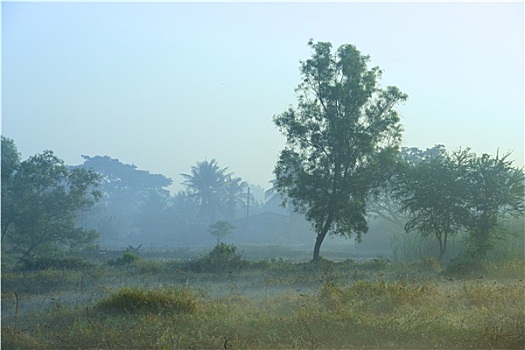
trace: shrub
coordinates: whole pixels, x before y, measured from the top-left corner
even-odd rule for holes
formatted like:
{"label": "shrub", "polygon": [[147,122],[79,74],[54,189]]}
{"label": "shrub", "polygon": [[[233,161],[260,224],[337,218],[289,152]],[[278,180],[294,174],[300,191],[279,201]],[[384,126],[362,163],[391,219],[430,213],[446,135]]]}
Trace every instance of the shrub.
{"label": "shrub", "polygon": [[197,298],[192,294],[190,290],[185,288],[179,289],[167,289],[161,288],[154,290],[149,290],[138,287],[124,287],[102,300],[97,304],[97,308],[102,311],[123,312],[147,312],[162,313],[166,312],[185,313],[193,313],[197,307]]}
{"label": "shrub", "polygon": [[199,259],[189,262],[187,267],[191,270],[199,272],[214,272],[239,269],[247,266],[248,262],[242,258],[235,245],[231,244],[220,243],[210,252]]}
{"label": "shrub", "polygon": [[484,266],[482,261],[473,258],[469,255],[453,259],[447,264],[445,268],[441,273],[442,275],[450,277],[459,278],[466,278],[477,277],[481,275],[486,273],[486,267]]}

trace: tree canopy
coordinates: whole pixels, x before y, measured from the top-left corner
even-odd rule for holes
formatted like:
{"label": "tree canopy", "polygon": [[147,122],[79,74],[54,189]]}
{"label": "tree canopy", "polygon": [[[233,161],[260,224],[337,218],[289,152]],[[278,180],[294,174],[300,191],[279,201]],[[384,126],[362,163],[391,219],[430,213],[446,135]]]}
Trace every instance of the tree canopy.
{"label": "tree canopy", "polygon": [[218,217],[222,217],[230,221],[234,219],[237,206],[245,204],[244,190],[248,188],[248,184],[239,177],[233,177],[233,173],[228,172],[228,167],[221,168],[215,159],[202,161],[191,167],[191,174],[181,174],[185,180],[182,184],[187,187],[188,195],[196,199],[199,206],[199,220],[201,223],[208,224],[214,223]]}
{"label": "tree canopy", "polygon": [[96,232],[84,230],[76,226],[76,215],[78,211],[90,208],[100,197],[100,193],[97,189],[98,183],[98,175],[91,170],[81,169],[70,170],[52,151],[45,151],[19,163],[16,160],[14,143],[10,139],[2,138],[2,159],[8,161],[10,165],[2,174],[3,179],[10,179],[3,185],[2,198],[2,241],[15,251],[27,256],[33,255],[42,247],[49,249],[55,249],[61,247],[68,247],[91,242],[96,236]]}
{"label": "tree canopy", "polygon": [[401,210],[410,213],[404,229],[408,231],[416,231],[425,236],[434,235],[439,245],[439,251],[438,260],[442,259],[446,251],[449,236],[455,233],[460,229],[462,221],[467,214],[464,203],[466,189],[462,183],[456,180],[461,178],[462,168],[466,160],[463,154],[457,153],[450,155],[443,151],[413,159],[407,158],[400,168],[395,181],[395,189],[396,197],[401,199]]}
{"label": "tree canopy", "polygon": [[[84,163],[72,168],[85,169],[91,169],[100,176],[100,189],[102,196],[100,201],[91,212],[86,214],[79,218],[86,227],[94,228],[100,233],[102,242],[114,244],[120,238],[128,239],[130,235],[149,234],[156,232],[165,231],[166,223],[157,221],[150,217],[152,213],[144,204],[152,204],[151,200],[170,197],[169,191],[164,188],[172,184],[172,180],[161,174],[153,174],[148,171],[139,169],[135,164],[126,164],[117,159],[106,156],[97,156],[91,157],[83,155]],[[168,217],[168,211],[158,214],[164,217]],[[149,228],[145,225],[146,221],[155,225]],[[132,242],[136,244],[141,242]]]}
{"label": "tree canopy", "polygon": [[313,56],[300,64],[302,80],[297,89],[298,97],[298,106],[274,117],[274,123],[287,138],[286,147],[282,150],[275,170],[276,180],[275,187],[297,210],[304,213],[307,220],[311,222],[317,233],[313,259],[318,260],[320,247],[328,232],[346,236],[357,235],[357,239],[367,231],[366,212],[366,199],[371,189],[381,184],[393,169],[397,157],[401,134],[400,119],[394,107],[408,97],[393,85],[382,89],[378,84],[382,71],[377,67],[368,68],[369,57],[360,53],[354,45],[341,45],[334,54],[331,43],[310,41],[308,45],[313,49]]}
{"label": "tree canopy", "polygon": [[136,165],[123,163],[117,159],[114,159],[108,156],[98,156],[90,157],[83,154],[84,163],[78,167],[86,169],[92,169],[100,175],[101,185],[102,189],[109,194],[113,192],[131,191],[137,193],[153,189],[157,189],[166,187],[172,184],[172,180],[161,174],[152,174],[145,170],[138,169]]}
{"label": "tree canopy", "polygon": [[471,256],[480,259],[484,258],[498,232],[498,228],[507,215],[520,216],[524,211],[524,175],[521,169],[514,168],[508,159],[508,155],[492,157],[486,154],[479,156],[466,149],[447,154],[444,150],[414,162],[405,162],[397,177],[394,191],[401,202],[403,210],[410,214],[406,226],[407,231],[414,230],[425,236],[431,234],[435,236],[439,244],[439,259],[442,259],[446,251],[448,237],[460,231],[466,232],[469,238]]}

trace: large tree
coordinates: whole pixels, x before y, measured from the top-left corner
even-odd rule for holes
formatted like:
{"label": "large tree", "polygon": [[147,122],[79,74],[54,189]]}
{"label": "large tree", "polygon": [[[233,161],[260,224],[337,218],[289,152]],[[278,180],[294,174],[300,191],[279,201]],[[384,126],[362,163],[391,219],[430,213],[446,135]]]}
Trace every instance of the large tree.
{"label": "large tree", "polygon": [[[76,226],[76,215],[78,211],[90,208],[101,195],[97,189],[98,183],[98,175],[91,170],[81,169],[70,170],[52,151],[45,151],[19,163],[16,167],[8,169],[10,179],[6,185],[6,192],[2,191],[2,204],[7,206],[2,208],[2,239],[4,244],[25,256],[31,256],[38,252],[43,253],[49,250],[91,242],[96,236],[95,231],[86,231]],[[2,143],[9,143],[7,139],[2,138]],[[13,148],[3,146],[2,151]]]}
{"label": "large tree", "polygon": [[342,45],[333,53],[331,43],[310,41],[308,45],[313,49],[312,57],[301,63],[300,68],[303,80],[298,87],[298,106],[274,117],[274,122],[288,140],[275,168],[276,181],[275,187],[287,201],[292,203],[295,209],[305,214],[307,220],[311,222],[317,234],[313,255],[313,260],[318,260],[321,245],[327,234],[332,233],[350,237],[354,232],[358,239],[369,229],[365,218],[367,197],[371,189],[380,185],[386,178],[395,163],[401,137],[401,129],[399,117],[394,107],[408,97],[396,87],[390,86],[382,89],[378,84],[382,71],[377,67],[368,68],[369,56],[364,55],[352,45]]}

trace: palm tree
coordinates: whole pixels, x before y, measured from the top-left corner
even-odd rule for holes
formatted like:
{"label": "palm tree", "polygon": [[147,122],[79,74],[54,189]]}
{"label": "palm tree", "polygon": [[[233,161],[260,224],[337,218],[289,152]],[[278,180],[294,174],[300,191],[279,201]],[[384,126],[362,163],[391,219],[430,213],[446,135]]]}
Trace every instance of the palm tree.
{"label": "palm tree", "polygon": [[[237,205],[245,206],[248,199],[245,189],[248,188],[248,184],[239,177],[233,178],[229,175],[225,185],[225,202],[226,216],[228,220],[233,221],[235,218],[235,214]],[[248,192],[249,200],[253,201],[253,197]]]}
{"label": "palm tree", "polygon": [[216,160],[212,159],[211,161],[207,161],[197,162],[197,166],[192,166],[191,170],[191,174],[180,174],[186,179],[182,184],[187,187],[189,195],[197,199],[200,210],[200,221],[205,224],[210,224],[216,222],[217,211],[222,209],[222,204],[225,192],[225,184],[228,177],[231,177],[232,173],[227,173],[227,168],[220,168]]}

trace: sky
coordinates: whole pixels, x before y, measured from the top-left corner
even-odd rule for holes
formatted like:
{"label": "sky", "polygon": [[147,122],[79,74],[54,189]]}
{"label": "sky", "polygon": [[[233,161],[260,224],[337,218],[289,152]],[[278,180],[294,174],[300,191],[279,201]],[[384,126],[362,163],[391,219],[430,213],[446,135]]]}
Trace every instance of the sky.
{"label": "sky", "polygon": [[268,188],[279,153],[286,141],[273,124],[272,117],[297,104],[295,89],[300,81],[299,62],[312,56],[307,40],[331,42],[335,48],[343,44],[351,44],[370,57],[370,64],[384,70],[381,86],[394,85],[409,95],[409,100],[398,108],[404,130],[402,146],[425,149],[443,143],[449,151],[469,147],[478,154],[511,151],[516,166],[524,166],[524,6],[522,2],[472,3],[387,2],[365,3],[348,2],[330,3],[189,3],[185,2],[49,3],[2,2],[2,135],[14,139],[23,159],[49,149],[70,165],[82,164],[82,156],[106,155],[150,172],[163,174],[173,180],[173,192],[183,188],[181,173],[189,173],[197,161],[214,160],[250,183]]}

